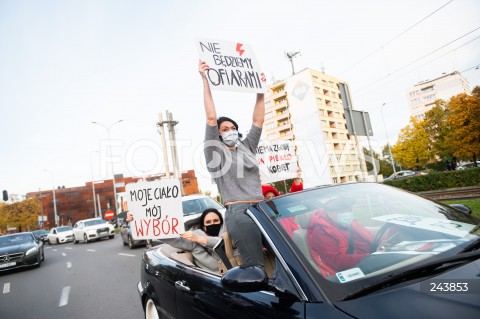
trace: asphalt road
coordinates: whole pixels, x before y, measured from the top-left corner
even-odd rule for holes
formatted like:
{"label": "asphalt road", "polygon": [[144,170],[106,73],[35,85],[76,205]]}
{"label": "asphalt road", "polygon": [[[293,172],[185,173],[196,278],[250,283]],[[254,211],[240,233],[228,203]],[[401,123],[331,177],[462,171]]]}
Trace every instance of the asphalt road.
{"label": "asphalt road", "polygon": [[140,262],[144,248],[130,249],[122,244],[121,238],[118,233],[113,240],[105,239],[97,242],[73,244],[45,245],[45,259],[40,268],[18,270],[0,273],[0,318],[5,319],[46,319],[83,318],[102,319],[145,318],[137,290],[137,284],[140,279]]}

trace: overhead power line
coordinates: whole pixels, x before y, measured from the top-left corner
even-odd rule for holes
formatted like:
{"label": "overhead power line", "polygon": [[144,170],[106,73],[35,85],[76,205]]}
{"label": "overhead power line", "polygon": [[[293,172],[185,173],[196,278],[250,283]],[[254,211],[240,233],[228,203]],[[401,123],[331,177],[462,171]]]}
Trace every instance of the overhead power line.
{"label": "overhead power line", "polygon": [[[359,93],[364,91],[369,88],[373,85],[385,79],[390,77],[391,75],[400,71],[425,58],[442,49],[455,42],[476,31],[480,29],[480,27],[477,28],[444,45],[415,60],[397,69],[385,76],[370,83],[364,87],[353,93]],[[447,52],[441,56],[436,58],[436,59],[429,61],[427,64],[439,58],[460,48],[480,38],[480,36],[477,37],[459,46],[454,49]]]}
{"label": "overhead power line", "polygon": [[395,40],[421,23],[436,13],[449,4],[455,0],[451,0],[434,11],[429,14],[425,17],[393,38],[385,43],[375,50],[359,60],[338,74],[340,75],[344,73],[362,62],[376,53],[381,50],[386,46],[391,43]]}

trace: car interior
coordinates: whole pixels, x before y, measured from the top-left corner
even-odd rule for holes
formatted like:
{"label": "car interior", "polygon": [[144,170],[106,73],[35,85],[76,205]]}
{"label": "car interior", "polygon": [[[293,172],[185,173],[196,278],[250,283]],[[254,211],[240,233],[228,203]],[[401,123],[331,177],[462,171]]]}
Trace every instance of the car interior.
{"label": "car interior", "polygon": [[[229,232],[224,232],[221,236],[222,240],[217,247],[218,247],[215,251],[220,258],[219,265],[219,273],[214,273],[218,275],[222,275],[230,268],[242,265],[242,257],[235,253],[235,248]],[[190,267],[198,267],[195,263],[193,256],[191,252],[175,248],[167,244],[163,244],[160,249],[165,256]],[[270,279],[273,277],[275,262],[275,256],[268,249],[264,249],[264,261],[265,271]],[[201,268],[205,271],[211,271]]]}

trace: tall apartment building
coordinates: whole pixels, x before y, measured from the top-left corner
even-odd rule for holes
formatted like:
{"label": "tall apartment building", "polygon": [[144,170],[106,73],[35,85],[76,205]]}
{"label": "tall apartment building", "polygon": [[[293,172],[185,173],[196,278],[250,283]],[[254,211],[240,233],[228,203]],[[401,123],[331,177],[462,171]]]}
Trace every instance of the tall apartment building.
{"label": "tall apartment building", "polygon": [[439,99],[448,100],[453,96],[463,93],[470,94],[471,92],[468,81],[457,71],[448,74],[444,74],[441,76],[432,80],[428,80],[417,83],[412,87],[407,89],[407,98],[409,102],[409,105],[412,116],[420,120],[424,119],[426,113],[435,106],[435,101]]}
{"label": "tall apartment building", "polygon": [[263,130],[263,137],[264,141],[293,140],[295,144],[305,186],[309,187],[326,184],[366,180],[366,167],[364,159],[360,159],[355,140],[348,132],[338,83],[342,81],[318,71],[307,68],[286,79],[269,86],[266,96],[265,120]]}

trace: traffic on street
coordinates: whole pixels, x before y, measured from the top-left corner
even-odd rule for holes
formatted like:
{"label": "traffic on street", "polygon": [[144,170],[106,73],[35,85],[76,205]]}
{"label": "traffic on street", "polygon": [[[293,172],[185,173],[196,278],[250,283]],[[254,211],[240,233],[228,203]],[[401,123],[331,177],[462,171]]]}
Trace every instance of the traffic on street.
{"label": "traffic on street", "polygon": [[144,249],[142,248],[132,250],[122,244],[121,236],[117,236],[112,240],[101,240],[89,243],[81,243],[75,245],[71,242],[63,244],[43,246],[45,258],[40,267],[0,272],[0,317],[4,319],[27,318],[48,318],[52,319],[69,318],[140,318],[144,316],[142,307],[138,300],[138,294],[136,289],[140,276],[140,263]]}

